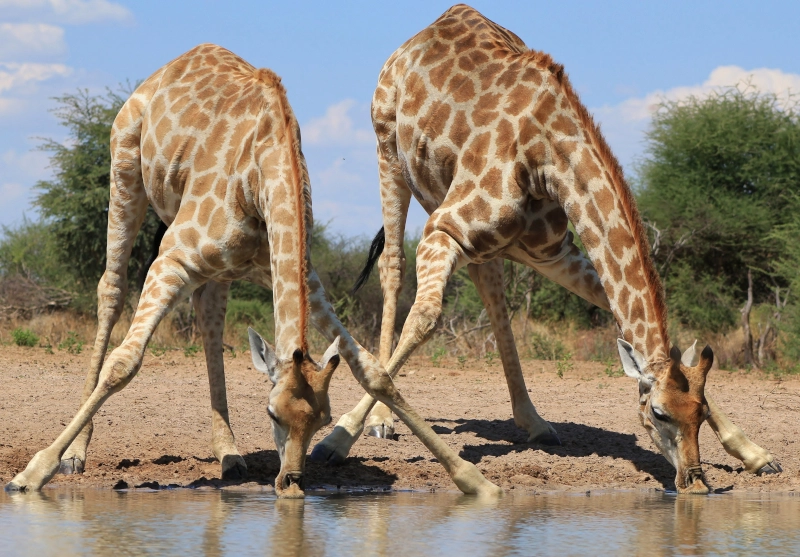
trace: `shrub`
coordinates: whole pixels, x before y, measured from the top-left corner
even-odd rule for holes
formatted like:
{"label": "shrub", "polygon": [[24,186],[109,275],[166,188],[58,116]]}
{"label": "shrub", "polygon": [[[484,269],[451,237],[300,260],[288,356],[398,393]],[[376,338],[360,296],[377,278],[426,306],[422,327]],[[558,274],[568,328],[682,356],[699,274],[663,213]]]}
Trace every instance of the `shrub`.
{"label": "shrub", "polygon": [[32,347],[38,345],[39,337],[34,332],[28,329],[21,328],[17,328],[12,331],[12,336],[14,343],[18,346]]}

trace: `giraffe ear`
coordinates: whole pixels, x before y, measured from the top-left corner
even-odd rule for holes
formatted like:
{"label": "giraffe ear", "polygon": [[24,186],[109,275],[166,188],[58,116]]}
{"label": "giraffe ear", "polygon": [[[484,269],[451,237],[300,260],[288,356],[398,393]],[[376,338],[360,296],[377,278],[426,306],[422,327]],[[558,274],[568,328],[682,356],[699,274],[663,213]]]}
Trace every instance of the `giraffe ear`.
{"label": "giraffe ear", "polygon": [[252,328],[248,328],[248,333],[251,352],[251,356],[254,366],[257,370],[267,374],[274,385],[277,381],[278,361],[277,357],[271,346]]}
{"label": "giraffe ear", "polygon": [[340,361],[339,348],[340,337],[337,336],[335,340],[326,351],[318,364],[318,373],[313,378],[311,382],[312,386],[318,394],[327,397],[327,393],[332,376]]}
{"label": "giraffe ear", "polygon": [[617,343],[619,353],[625,374],[640,381],[648,381],[644,374],[645,368],[644,357],[629,343],[623,339],[618,339]]}

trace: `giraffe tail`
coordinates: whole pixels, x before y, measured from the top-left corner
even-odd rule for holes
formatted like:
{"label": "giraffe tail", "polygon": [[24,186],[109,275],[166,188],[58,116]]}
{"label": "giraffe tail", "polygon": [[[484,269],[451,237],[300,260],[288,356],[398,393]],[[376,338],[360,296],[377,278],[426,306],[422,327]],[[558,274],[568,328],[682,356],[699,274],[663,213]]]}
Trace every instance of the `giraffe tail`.
{"label": "giraffe tail", "polygon": [[385,243],[385,236],[384,227],[381,228],[372,241],[366,263],[351,291],[351,294],[355,294],[366,282],[368,280],[374,266],[383,251]]}
{"label": "giraffe tail", "polygon": [[138,287],[140,291],[142,290],[148,270],[159,254],[160,245],[164,235],[168,227],[163,221],[160,221],[158,228],[154,236],[151,253],[150,255],[140,270],[137,280]]}

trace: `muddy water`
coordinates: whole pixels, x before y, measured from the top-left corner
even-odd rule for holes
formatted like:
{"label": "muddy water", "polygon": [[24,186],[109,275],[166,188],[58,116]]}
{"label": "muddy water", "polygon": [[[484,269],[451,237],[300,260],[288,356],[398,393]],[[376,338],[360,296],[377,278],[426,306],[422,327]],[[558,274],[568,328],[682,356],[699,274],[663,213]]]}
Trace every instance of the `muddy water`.
{"label": "muddy water", "polygon": [[731,494],[680,497],[657,492],[621,492],[559,495],[507,496],[493,505],[455,494],[394,493],[390,494],[315,494],[302,501],[277,501],[272,493],[252,492],[172,490],[152,492],[46,489],[42,494],[0,495],[0,555],[169,555],[453,555],[461,557],[469,555],[800,555],[800,497],[785,495]]}

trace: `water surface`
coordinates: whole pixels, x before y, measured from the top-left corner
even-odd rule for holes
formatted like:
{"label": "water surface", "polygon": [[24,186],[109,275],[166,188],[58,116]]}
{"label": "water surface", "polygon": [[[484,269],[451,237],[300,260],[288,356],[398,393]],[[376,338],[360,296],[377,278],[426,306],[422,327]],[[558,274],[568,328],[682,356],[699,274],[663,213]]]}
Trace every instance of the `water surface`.
{"label": "water surface", "polygon": [[171,555],[438,555],[449,556],[488,555],[800,555],[800,498],[789,495],[725,494],[706,496],[678,496],[655,492],[615,492],[583,494],[509,495],[492,505],[458,494],[393,493],[387,494],[315,494],[302,501],[279,501],[272,493],[227,491],[165,490],[155,492],[45,489],[42,493],[8,495],[0,492],[0,555]]}

